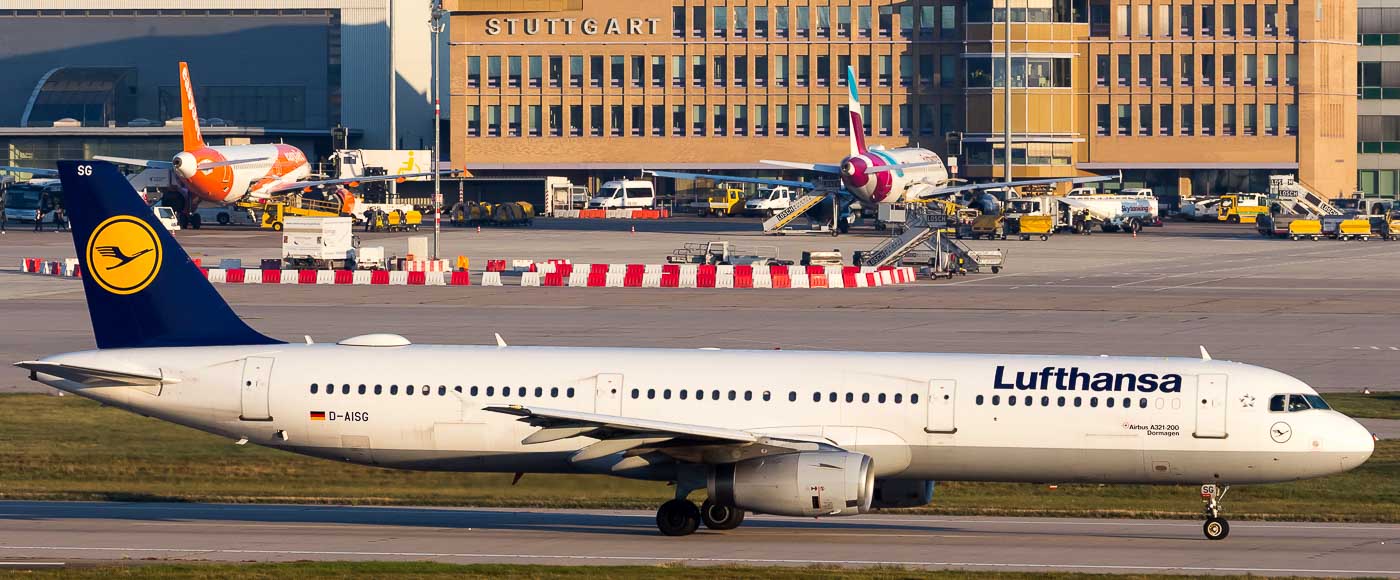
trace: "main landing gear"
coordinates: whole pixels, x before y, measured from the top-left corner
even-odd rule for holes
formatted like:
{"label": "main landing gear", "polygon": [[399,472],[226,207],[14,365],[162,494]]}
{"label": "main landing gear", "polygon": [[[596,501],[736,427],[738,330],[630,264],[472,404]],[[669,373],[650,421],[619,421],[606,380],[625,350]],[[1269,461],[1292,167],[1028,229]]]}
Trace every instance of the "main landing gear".
{"label": "main landing gear", "polygon": [[661,504],[657,514],[657,525],[662,534],[669,536],[683,536],[693,534],[702,523],[711,530],[722,531],[735,529],[742,524],[745,514],[744,510],[735,507],[718,504],[706,499],[699,508],[691,501],[682,497]]}
{"label": "main landing gear", "polygon": [[1205,522],[1203,529],[1205,537],[1210,540],[1222,540],[1229,535],[1229,524],[1227,520],[1219,515],[1223,507],[1221,501],[1228,491],[1229,485],[1218,486],[1213,484],[1206,484],[1201,487],[1201,496],[1206,504],[1205,511]]}

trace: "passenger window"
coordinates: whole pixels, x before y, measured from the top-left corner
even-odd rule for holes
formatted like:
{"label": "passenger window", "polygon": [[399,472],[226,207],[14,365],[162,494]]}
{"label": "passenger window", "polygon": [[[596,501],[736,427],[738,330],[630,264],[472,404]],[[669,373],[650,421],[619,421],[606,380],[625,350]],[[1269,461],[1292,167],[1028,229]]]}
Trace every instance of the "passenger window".
{"label": "passenger window", "polygon": [[671,399],[671,395],[672,393],[670,389],[667,389],[663,390],[663,399],[667,400]]}
{"label": "passenger window", "polygon": [[494,390],[495,392],[494,386],[488,386],[486,389],[486,395],[489,397],[494,396]]}
{"label": "passenger window", "polygon": [[650,399],[655,399],[656,393],[655,389],[648,389],[647,394],[647,398]]}
{"label": "passenger window", "polygon": [[405,394],[408,395],[414,395],[415,393],[415,389],[413,385],[407,385],[405,388]]}
{"label": "passenger window", "polygon": [[455,386],[454,391],[455,389],[455,393],[462,394],[464,391],[462,386]]}
{"label": "passenger window", "polygon": [[818,392],[814,392],[812,398],[813,398],[813,402],[820,402],[821,398],[821,394]]}
{"label": "passenger window", "polygon": [[511,396],[511,388],[507,386],[508,387],[502,387],[501,392],[501,393],[503,397],[507,397]]}
{"label": "passenger window", "polygon": [[439,396],[445,396],[447,390],[445,386],[440,385],[439,388]]}
{"label": "passenger window", "polygon": [[684,400],[688,399],[688,391],[684,389],[680,389],[678,395],[679,395],[679,399]]}
{"label": "passenger window", "polygon": [[1050,405],[1050,398],[1047,396],[1042,396],[1041,401],[1041,405],[1044,407],[1049,407]]}
{"label": "passenger window", "polygon": [[1009,406],[1016,406],[1017,402],[1017,397],[1013,395],[1014,396],[1008,396],[1007,398],[1007,402]]}
{"label": "passenger window", "polygon": [[828,401],[832,403],[833,403],[837,402],[838,396],[839,395],[835,392],[831,392],[828,396]]}
{"label": "passenger window", "polygon": [[396,385],[391,385],[390,390],[390,394],[393,395],[397,395],[398,393],[398,386]]}
{"label": "passenger window", "polygon": [[566,394],[567,398],[573,398],[575,393],[575,392],[574,388],[570,387],[566,389]]}
{"label": "passenger window", "polygon": [[911,404],[918,404],[919,400],[919,395],[917,394],[911,394],[909,399]]}
{"label": "passenger window", "polygon": [[431,390],[431,386],[423,386],[421,391],[422,395],[426,396],[431,394],[432,388]]}
{"label": "passenger window", "polygon": [[[896,393],[893,400],[895,404],[899,404],[902,403],[902,394],[898,393]],[[994,396],[994,400],[995,402],[995,398]]]}
{"label": "passenger window", "polygon": [[1110,397],[1106,397],[1106,407],[1111,408],[1115,407],[1114,406],[1114,399]]}
{"label": "passenger window", "polygon": [[[998,395],[994,395],[991,400],[993,406],[999,406],[1000,402],[1000,396]],[[898,395],[896,395],[896,398],[898,398]]]}
{"label": "passenger window", "polygon": [[343,385],[342,386],[342,394],[348,395],[350,392],[350,385],[346,384],[345,384]]}
{"label": "passenger window", "polygon": [[789,396],[789,401],[791,402],[795,402],[797,398],[795,391],[790,391]]}
{"label": "passenger window", "polygon": [[870,397],[869,393],[863,393],[861,397],[861,402],[867,404],[870,402]]}
{"label": "passenger window", "polygon": [[1148,404],[1148,400],[1145,398],[1140,398],[1139,400],[1139,404],[1140,408],[1145,409],[1147,408]]}
{"label": "passenger window", "polygon": [[1270,400],[1269,410],[1272,412],[1285,412],[1285,407],[1286,395],[1274,395]]}
{"label": "passenger window", "polygon": [[702,389],[697,389],[695,396],[696,400],[702,400],[704,399],[705,391]]}
{"label": "passenger window", "polygon": [[1066,398],[1063,396],[1059,396],[1057,399],[1057,406],[1060,407],[1064,407],[1066,403]]}
{"label": "passenger window", "polygon": [[631,398],[635,400],[636,399],[638,399],[640,394],[640,390],[636,388],[634,388],[631,392]]}
{"label": "passenger window", "polygon": [[367,390],[367,386],[363,384],[359,385],[357,390],[359,395],[365,395]]}
{"label": "passenger window", "polygon": [[744,393],[744,397],[743,397],[745,401],[751,401],[752,399],[752,392],[746,390]]}
{"label": "passenger window", "polygon": [[318,386],[317,384],[313,384],[310,386],[310,390],[311,394],[317,394],[318,392]]}
{"label": "passenger window", "polygon": [[1131,408],[1131,398],[1127,397],[1124,397],[1122,401],[1122,407],[1125,408]]}
{"label": "passenger window", "polygon": [[[1033,396],[1028,395],[1024,397],[1023,404],[1025,406],[1033,406]],[[918,397],[915,394],[914,397]],[[916,400],[913,402],[917,402]]]}
{"label": "passenger window", "polygon": [[771,391],[764,391],[762,394],[762,400],[766,402],[771,400]]}
{"label": "passenger window", "polygon": [[878,403],[883,404],[886,402],[886,394],[884,393],[879,393],[877,397],[877,399]]}
{"label": "passenger window", "polygon": [[736,400],[737,395],[736,391],[732,390],[728,391],[728,400],[732,401]]}
{"label": "passenger window", "polygon": [[376,384],[374,387],[374,394],[377,395],[381,395],[382,393],[382,385]]}
{"label": "passenger window", "polygon": [[1092,408],[1096,408],[1098,406],[1098,402],[1097,397],[1091,397],[1089,400],[1091,409]]}
{"label": "passenger window", "polygon": [[474,397],[478,396],[479,392],[479,387],[474,385],[470,389],[470,394],[473,398]]}
{"label": "passenger window", "polygon": [[975,400],[976,404],[976,405],[980,406],[983,405],[984,401],[984,395],[983,395],[978,394]]}
{"label": "passenger window", "polygon": [[1081,407],[1082,405],[1082,398],[1077,396],[1074,399],[1074,407]]}
{"label": "passenger window", "polygon": [[542,397],[544,392],[542,387],[536,387],[535,390],[535,396],[538,397]]}
{"label": "passenger window", "polygon": [[846,403],[850,403],[854,402],[854,394],[850,392],[847,392],[845,398]]}
{"label": "passenger window", "polygon": [[[559,389],[556,387],[552,387],[550,390],[550,398],[557,398],[559,394]],[[636,391],[634,388],[634,394],[633,398],[636,398],[635,391]]]}

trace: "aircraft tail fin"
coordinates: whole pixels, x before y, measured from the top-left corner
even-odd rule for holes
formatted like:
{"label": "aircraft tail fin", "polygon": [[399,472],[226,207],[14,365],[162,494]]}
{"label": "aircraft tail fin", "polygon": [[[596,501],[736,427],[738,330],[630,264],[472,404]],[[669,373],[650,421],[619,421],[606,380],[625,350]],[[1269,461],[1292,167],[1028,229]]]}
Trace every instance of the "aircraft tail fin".
{"label": "aircraft tail fin", "polygon": [[205,143],[202,137],[189,70],[187,63],[182,61],[179,65],[180,87],[180,101],[182,121],[183,151],[193,151],[205,147]]}
{"label": "aircraft tail fin", "polygon": [[100,349],[154,347],[281,344],[249,328],[232,310],[120,172],[108,161],[58,161],[59,169],[96,344]]}
{"label": "aircraft tail fin", "polygon": [[854,67],[848,66],[846,73],[849,92],[848,106],[849,116],[849,132],[850,156],[866,153],[865,133],[862,110],[858,95],[857,80]]}

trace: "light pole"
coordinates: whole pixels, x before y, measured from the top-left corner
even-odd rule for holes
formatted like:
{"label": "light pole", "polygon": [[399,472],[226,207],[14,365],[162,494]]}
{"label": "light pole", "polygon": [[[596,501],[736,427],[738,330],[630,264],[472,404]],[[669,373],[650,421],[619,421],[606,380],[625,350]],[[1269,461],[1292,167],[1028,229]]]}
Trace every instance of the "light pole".
{"label": "light pole", "polygon": [[441,174],[439,170],[440,148],[440,95],[438,77],[439,62],[438,51],[440,35],[445,28],[448,12],[442,8],[441,0],[432,0],[430,27],[432,33],[431,66],[431,90],[434,113],[434,137],[431,164],[433,175],[434,232],[432,258],[438,260],[440,256],[439,243],[441,228],[441,208],[442,204],[441,181]]}

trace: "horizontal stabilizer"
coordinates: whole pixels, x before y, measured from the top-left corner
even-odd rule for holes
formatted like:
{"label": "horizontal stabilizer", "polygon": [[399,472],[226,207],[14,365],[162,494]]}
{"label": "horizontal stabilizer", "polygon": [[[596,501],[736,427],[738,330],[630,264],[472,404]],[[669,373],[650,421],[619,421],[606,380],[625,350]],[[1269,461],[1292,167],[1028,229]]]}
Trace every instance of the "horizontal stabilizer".
{"label": "horizontal stabilizer", "polygon": [[941,163],[937,161],[931,161],[929,162],[921,162],[889,165],[867,168],[865,171],[866,174],[875,174],[893,171],[901,171],[907,169],[937,165]]}
{"label": "horizontal stabilizer", "polygon": [[779,185],[799,189],[815,189],[815,184],[807,182],[788,180],[744,177],[724,175],[690,173],[654,170],[644,170],[644,173],[662,177],[677,179],[709,179],[718,182],[729,182],[752,183],[762,185]]}
{"label": "horizontal stabilizer", "polygon": [[165,377],[159,371],[139,370],[115,370],[39,361],[25,361],[16,363],[15,366],[35,372],[59,377],[71,381],[90,386],[156,386],[179,383],[180,379]]}
{"label": "horizontal stabilizer", "polygon": [[257,162],[272,161],[270,158],[250,158],[244,159],[217,161],[208,161],[197,164],[198,169],[203,170],[216,168]]}
{"label": "horizontal stabilizer", "polygon": [[95,160],[107,161],[113,163],[159,169],[169,169],[173,168],[173,164],[168,161],[147,160],[131,158],[107,156],[94,156]]}

